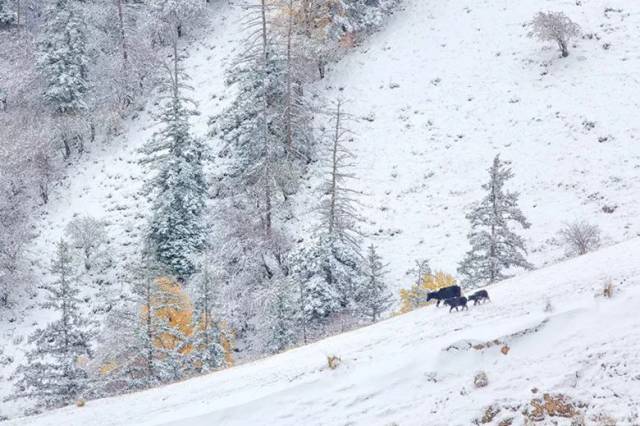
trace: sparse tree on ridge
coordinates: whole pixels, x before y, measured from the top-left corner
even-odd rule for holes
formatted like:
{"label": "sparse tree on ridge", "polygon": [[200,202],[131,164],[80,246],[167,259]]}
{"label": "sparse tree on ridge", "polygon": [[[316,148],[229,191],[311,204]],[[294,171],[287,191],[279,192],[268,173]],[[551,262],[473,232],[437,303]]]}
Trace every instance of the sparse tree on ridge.
{"label": "sparse tree on ridge", "polygon": [[490,181],[481,187],[487,191],[487,195],[466,215],[471,224],[471,231],[467,236],[472,247],[458,267],[458,271],[464,278],[462,283],[470,288],[485,283],[492,283],[510,277],[506,273],[507,269],[514,267],[529,269],[534,267],[525,259],[526,251],[524,239],[512,230],[512,223],[518,224],[525,229],[531,227],[518,206],[518,193],[507,191],[504,187],[505,183],[514,176],[509,166],[510,162],[503,162],[497,154],[489,171]]}
{"label": "sparse tree on ridge", "polygon": [[571,39],[578,37],[581,32],[580,27],[570,19],[562,12],[539,12],[534,18],[531,24],[532,28],[530,35],[542,41],[552,41],[557,43],[561,51],[563,57],[569,56],[568,45]]}

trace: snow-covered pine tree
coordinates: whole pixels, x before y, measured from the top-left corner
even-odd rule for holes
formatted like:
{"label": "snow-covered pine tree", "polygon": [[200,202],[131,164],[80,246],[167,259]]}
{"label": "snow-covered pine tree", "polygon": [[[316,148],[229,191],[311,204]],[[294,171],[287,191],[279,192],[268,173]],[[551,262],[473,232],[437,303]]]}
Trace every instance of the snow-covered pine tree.
{"label": "snow-covered pine tree", "polygon": [[321,334],[323,329],[334,315],[339,313],[346,307],[342,305],[343,297],[337,289],[336,283],[350,283],[352,278],[351,269],[355,262],[350,258],[348,263],[337,262],[334,251],[335,245],[332,238],[326,234],[319,234],[306,244],[289,255],[288,262],[292,279],[298,286],[298,308],[304,343],[307,343],[309,339]]}
{"label": "snow-covered pine tree", "polygon": [[295,286],[288,280],[284,280],[276,285],[270,300],[265,321],[267,325],[268,331],[266,337],[266,346],[268,351],[272,353],[277,353],[287,349],[294,345],[297,341],[298,319],[299,313]]}
{"label": "snow-covered pine tree", "polygon": [[88,90],[87,71],[88,64],[86,27],[71,0],[50,0],[45,10],[44,25],[37,43],[38,53],[37,61],[38,67],[43,75],[46,86],[44,97],[56,113],[63,114],[77,114],[84,111],[87,107],[86,98]]}
{"label": "snow-covered pine tree", "polygon": [[0,29],[4,26],[8,26],[12,25],[16,23],[16,15],[8,9],[7,2],[6,0],[0,0]]}
{"label": "snow-covered pine tree", "polygon": [[291,255],[289,260],[292,274],[301,287],[302,314],[304,323],[316,327],[321,326],[333,316],[340,314],[353,315],[358,311],[359,288],[362,278],[362,257],[360,253],[360,234],[356,227],[360,220],[353,195],[356,191],[349,187],[349,181],[355,177],[350,170],[353,154],[345,147],[346,139],[351,133],[344,128],[345,115],[343,111],[341,102],[337,102],[333,117],[332,133],[328,151],[328,166],[327,177],[321,188],[323,195],[319,208],[321,224],[307,244]]}
{"label": "snow-covered pine tree", "polygon": [[392,296],[388,289],[385,281],[385,277],[387,273],[386,265],[382,263],[382,259],[377,252],[376,248],[373,244],[368,247],[365,266],[365,270],[363,282],[361,286],[358,290],[358,306],[362,315],[374,322],[380,319],[382,313],[383,313],[392,305]]}
{"label": "snow-covered pine tree", "polygon": [[195,270],[194,258],[204,247],[203,215],[207,194],[207,184],[203,169],[206,150],[202,141],[192,136],[188,117],[196,113],[187,108],[191,100],[183,96],[182,91],[190,88],[184,82],[189,78],[181,67],[176,38],[172,64],[167,65],[167,76],[162,87],[168,94],[164,102],[164,109],[158,118],[163,128],[144,146],[143,151],[147,156],[145,162],[158,166],[159,172],[148,182],[147,189],[154,197],[148,240],[155,259],[167,268],[171,273],[187,279]]}
{"label": "snow-covered pine tree", "polygon": [[68,244],[61,240],[57,245],[56,253],[52,263],[51,273],[56,277],[56,281],[50,285],[42,286],[48,293],[42,308],[55,311],[60,317],[42,329],[38,329],[28,340],[36,346],[27,355],[27,363],[18,368],[17,373],[20,378],[15,385],[17,398],[34,398],[38,408],[51,408],[60,407],[74,402],[89,388],[89,377],[82,365],[83,360],[88,361],[92,354],[91,345],[93,336],[92,325],[81,313],[78,284]]}
{"label": "snow-covered pine tree", "polygon": [[101,365],[97,366],[101,377],[100,390],[95,393],[99,396],[116,394],[131,390],[145,389],[159,384],[172,382],[186,377],[191,370],[189,353],[192,334],[192,305],[177,283],[165,277],[153,278],[157,274],[150,269],[143,268],[134,281],[132,298],[116,309],[107,319],[101,348],[99,352]]}
{"label": "snow-covered pine tree", "polygon": [[219,324],[219,319],[216,319],[216,315],[219,311],[220,296],[217,290],[217,285],[208,265],[204,264],[199,273],[190,282],[192,298],[194,304],[193,327],[193,335],[190,340],[192,351],[190,355],[193,360],[190,364],[199,372],[207,372],[226,367],[225,351],[222,342],[222,331]]}
{"label": "snow-covered pine tree", "polygon": [[72,0],[48,0],[44,13],[44,23],[37,41],[37,50],[36,63],[45,83],[44,100],[51,108],[58,119],[57,123],[56,136],[63,148],[64,158],[70,157],[72,153],[72,148],[75,144],[79,152],[84,151],[84,141],[79,120],[79,116],[88,110],[88,99],[89,85],[88,76],[87,31],[85,23]]}
{"label": "snow-covered pine tree", "polygon": [[468,287],[472,287],[487,283],[491,283],[508,278],[506,270],[513,267],[518,267],[529,269],[533,267],[525,258],[526,252],[524,239],[515,233],[511,228],[512,223],[520,224],[524,229],[531,227],[518,206],[518,193],[506,191],[504,187],[505,183],[514,176],[508,162],[502,162],[497,154],[488,170],[490,177],[490,181],[482,186],[488,193],[472,211],[466,216],[471,224],[471,232],[467,235],[472,248],[458,267],[458,272],[464,277],[463,284]]}

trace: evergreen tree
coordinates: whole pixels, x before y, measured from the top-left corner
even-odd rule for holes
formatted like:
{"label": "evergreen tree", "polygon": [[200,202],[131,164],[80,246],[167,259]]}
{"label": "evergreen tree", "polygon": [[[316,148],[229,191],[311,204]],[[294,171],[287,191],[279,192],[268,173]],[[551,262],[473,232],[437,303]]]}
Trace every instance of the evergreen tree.
{"label": "evergreen tree", "polygon": [[194,332],[191,340],[193,364],[199,372],[213,371],[226,366],[225,352],[222,342],[223,333],[218,322],[215,317],[215,313],[218,309],[219,297],[214,281],[208,266],[205,265],[200,273],[192,279],[194,310]]}
{"label": "evergreen tree", "polygon": [[268,308],[266,320],[269,331],[267,337],[267,350],[272,353],[277,353],[287,349],[296,343],[297,339],[297,320],[299,315],[295,298],[295,292],[293,287],[289,281],[285,280],[276,286],[274,294],[273,294]]}
{"label": "evergreen tree", "polygon": [[58,114],[77,114],[87,109],[86,97],[89,86],[87,79],[87,68],[88,64],[86,27],[70,0],[52,0],[47,7],[42,34],[37,43],[38,51],[37,63],[45,81],[46,87],[44,95],[45,99]]}
{"label": "evergreen tree", "polygon": [[333,115],[333,131],[328,152],[328,166],[327,177],[321,188],[323,195],[319,208],[321,224],[308,245],[299,250],[290,257],[291,270],[297,281],[302,287],[302,314],[306,323],[317,327],[328,321],[331,317],[340,314],[354,315],[358,311],[359,285],[362,281],[362,258],[359,245],[360,237],[357,225],[360,220],[353,197],[354,191],[349,186],[349,181],[355,177],[350,171],[353,154],[345,147],[345,141],[350,132],[344,128],[345,115],[340,101]]}
{"label": "evergreen tree", "polygon": [[170,95],[159,118],[163,127],[144,148],[148,161],[158,166],[160,172],[149,182],[148,191],[155,195],[150,223],[149,237],[150,247],[156,259],[172,273],[185,278],[191,275],[195,269],[193,257],[200,252],[204,246],[203,214],[207,195],[207,185],[203,169],[205,147],[201,140],[193,137],[190,131],[189,116],[195,113],[186,108],[189,100],[182,96],[181,90],[188,88],[183,82],[187,77],[179,64],[177,48],[174,52],[174,64],[164,88],[169,91]]}
{"label": "evergreen tree", "polygon": [[16,21],[16,15],[8,10],[7,4],[6,0],[0,0],[0,27],[5,26],[13,25]]}
{"label": "evergreen tree", "polygon": [[509,166],[510,162],[502,162],[497,154],[489,171],[490,181],[482,186],[488,193],[474,209],[466,217],[471,223],[471,231],[468,235],[471,248],[457,270],[464,277],[463,284],[467,286],[476,286],[486,283],[492,283],[509,277],[504,271],[512,267],[531,269],[532,265],[525,259],[526,251],[524,239],[511,230],[510,224],[515,222],[526,229],[531,227],[518,206],[518,193],[506,191],[504,188],[505,182],[514,176]]}
{"label": "evergreen tree", "polygon": [[362,315],[374,322],[378,320],[383,312],[384,312],[392,305],[392,295],[387,289],[385,281],[385,277],[387,273],[386,266],[377,252],[374,245],[370,245],[367,252],[364,279],[362,285],[359,289],[358,305]]}
{"label": "evergreen tree", "polygon": [[91,324],[83,317],[79,306],[81,302],[69,247],[66,242],[60,241],[57,246],[56,255],[53,261],[51,271],[57,278],[54,284],[42,287],[48,292],[46,300],[40,307],[51,310],[59,314],[59,318],[43,329],[39,329],[28,339],[35,345],[34,349],[27,353],[27,364],[19,367],[17,372],[20,377],[16,384],[16,397],[36,398],[38,407],[47,409],[64,406],[77,400],[89,388],[89,376],[81,365],[82,358],[91,358],[91,341],[93,334],[89,329]]}
{"label": "evergreen tree", "polygon": [[105,347],[101,356],[103,364],[103,382],[101,388],[102,395],[116,394],[126,390],[146,389],[162,383],[169,383],[186,377],[190,370],[190,357],[192,330],[192,307],[188,298],[176,283],[165,277],[153,279],[151,271],[145,271],[136,281],[133,287],[133,296],[124,307],[108,317],[106,333],[109,335],[104,339]]}

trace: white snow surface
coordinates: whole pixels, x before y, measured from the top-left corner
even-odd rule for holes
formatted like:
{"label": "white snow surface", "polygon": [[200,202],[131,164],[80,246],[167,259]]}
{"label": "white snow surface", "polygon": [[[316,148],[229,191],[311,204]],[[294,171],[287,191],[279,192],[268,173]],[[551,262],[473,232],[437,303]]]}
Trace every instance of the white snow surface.
{"label": "white snow surface", "polygon": [[[524,422],[519,411],[543,393],[561,393],[573,398],[586,418],[607,414],[623,425],[640,424],[640,317],[636,314],[640,301],[639,238],[625,243],[487,287],[493,302],[456,313],[432,306],[268,358],[183,382],[135,394],[89,402],[83,407],[72,406],[36,417],[17,419],[7,424],[16,426],[103,425],[355,425],[468,425],[481,416],[488,405],[496,403],[504,407],[518,407],[516,412],[504,408],[492,424],[513,416],[515,426]],[[480,370],[488,374],[488,387],[474,388],[473,377]],[[602,297],[603,286],[609,279],[615,284],[614,298]],[[334,371],[327,367],[327,355],[339,356],[343,362]],[[468,346],[495,340],[503,342],[479,351]],[[507,355],[501,354],[502,343],[511,347]],[[559,424],[569,424],[570,420],[558,418]],[[553,309],[545,309],[548,299]]]}
{"label": "white snow surface", "polygon": [[[327,99],[344,98],[348,111],[361,119],[350,124],[356,135],[352,148],[358,156],[356,167],[367,243],[374,242],[390,265],[389,284],[395,292],[413,281],[406,273],[417,258],[430,258],[432,267],[453,273],[467,248],[465,212],[483,195],[480,185],[495,153],[510,161],[516,176],[507,186],[521,193],[521,208],[533,225],[524,233],[533,263],[541,267],[563,262],[490,288],[495,303],[455,315],[429,308],[271,358],[191,381],[143,393],[89,403],[84,409],[71,408],[17,423],[68,424],[158,424],[171,421],[200,424],[339,424],[351,421],[364,424],[465,424],[492,400],[526,401],[534,385],[544,391],[560,389],[623,417],[637,414],[640,377],[625,372],[638,362],[637,268],[640,228],[640,145],[636,139],[639,130],[640,2],[624,0],[403,0],[403,6],[380,31],[345,56],[314,89]],[[116,268],[113,277],[116,288],[126,288],[121,274],[138,253],[149,205],[141,191],[146,171],[139,163],[139,149],[154,131],[153,102],[126,124],[123,135],[108,144],[95,146],[54,191],[35,226],[38,235],[30,250],[34,272],[40,281],[51,280],[47,270],[54,245],[73,215],[91,215],[107,221]],[[201,115],[193,120],[196,135],[205,136],[207,119],[228,104],[234,91],[224,86],[224,72],[241,48],[241,6],[223,1],[216,4],[210,34],[189,46],[185,68],[190,75]],[[50,315],[33,308],[34,298],[0,320],[0,346],[15,362],[0,368],[0,401],[11,392],[11,373],[23,360],[26,336]],[[575,41],[569,57],[561,60],[555,46],[527,38],[525,24],[538,10],[562,10],[591,35]],[[606,250],[565,263],[556,235],[562,224],[577,219],[585,219],[602,227]],[[549,322],[536,333],[513,341],[514,349],[506,358],[493,349],[485,351],[443,351],[450,343],[467,339],[490,340],[539,324],[549,316]],[[301,189],[296,227],[303,235],[313,227],[319,167]],[[608,276],[618,283],[627,278],[614,300],[593,299]],[[488,390],[473,390],[472,375],[478,369],[486,369],[490,382]],[[325,370],[325,354],[341,355],[344,364],[336,371]],[[22,404],[1,403],[0,415],[17,415]],[[542,311],[548,297],[556,310],[550,314]]]}

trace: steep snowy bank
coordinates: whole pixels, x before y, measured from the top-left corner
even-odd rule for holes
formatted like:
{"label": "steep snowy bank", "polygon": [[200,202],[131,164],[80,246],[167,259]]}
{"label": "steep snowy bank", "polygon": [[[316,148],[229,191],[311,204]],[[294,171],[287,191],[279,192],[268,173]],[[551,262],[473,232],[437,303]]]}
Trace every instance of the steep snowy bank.
{"label": "steep snowy bank", "polygon": [[[640,420],[640,384],[636,367],[640,361],[640,319],[636,313],[640,300],[640,267],[637,262],[640,240],[636,239],[607,249],[512,279],[488,288],[493,302],[451,315],[444,309],[428,307],[349,333],[331,338],[266,359],[184,382],[136,394],[90,402],[83,408],[70,407],[41,416],[11,421],[10,425],[156,425],[267,424],[290,425],[336,424],[467,425],[483,415],[487,406],[497,403],[502,409],[495,422],[513,416],[515,424],[523,424],[522,410],[543,393],[561,393],[573,399],[575,407],[585,416],[610,415],[622,424],[637,424]],[[488,374],[488,387],[474,388],[474,375],[480,371]],[[327,355],[338,355],[343,361],[336,370],[327,369]],[[610,279],[615,287],[614,298],[602,297],[602,288]],[[476,348],[471,347],[496,340],[501,342]],[[500,351],[503,345],[511,347],[506,356]]]}

